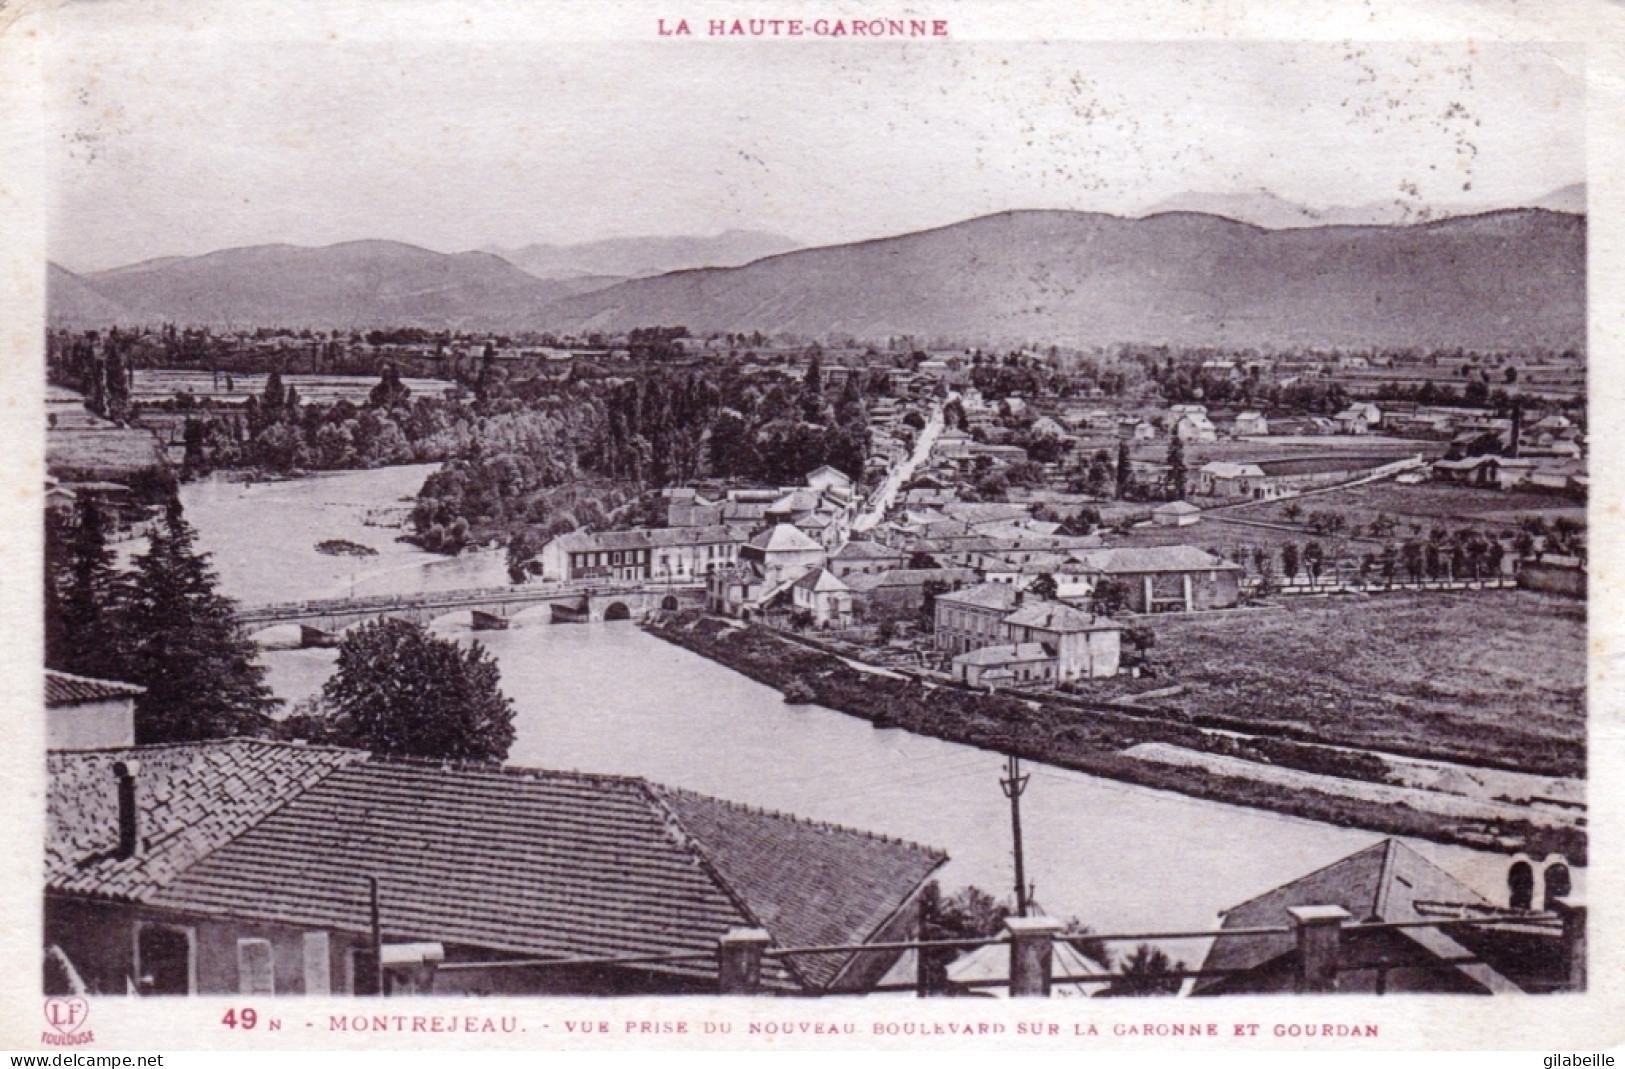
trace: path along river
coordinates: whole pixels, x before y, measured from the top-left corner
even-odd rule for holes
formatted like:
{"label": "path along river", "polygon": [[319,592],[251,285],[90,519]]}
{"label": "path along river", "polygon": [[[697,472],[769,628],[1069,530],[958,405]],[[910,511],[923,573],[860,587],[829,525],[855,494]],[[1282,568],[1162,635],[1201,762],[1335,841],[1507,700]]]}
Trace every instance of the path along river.
{"label": "path along river", "polygon": [[[1009,809],[998,782],[1003,762],[997,754],[869,724],[817,706],[786,706],[777,691],[644,633],[634,624],[552,625],[543,610],[521,616],[511,630],[478,635],[499,659],[504,688],[517,705],[517,740],[509,759],[514,764],[637,775],[740,802],[935,845],[953,858],[941,877],[946,890],[969,882],[1005,896],[1013,885]],[[1032,776],[1022,809],[1028,876],[1044,911],[1114,932],[1206,929],[1220,911],[1377,841],[1375,834],[1149,790],[1042,765],[1027,765]],[[367,524],[401,514],[430,467],[415,466],[254,485],[217,481],[183,487],[183,502],[230,595],[245,603],[503,584],[502,554],[484,551],[448,561],[394,541],[396,530]],[[316,692],[332,670],[332,650],[281,650],[263,654],[273,688],[291,704]],[[1463,848],[1416,842],[1417,850],[1494,900],[1503,900],[1505,859]],[[313,549],[327,539],[343,539],[376,548],[376,557],[331,557]],[[436,630],[471,642],[466,614],[437,621]],[[1169,950],[1195,964],[1204,947],[1169,943]]]}

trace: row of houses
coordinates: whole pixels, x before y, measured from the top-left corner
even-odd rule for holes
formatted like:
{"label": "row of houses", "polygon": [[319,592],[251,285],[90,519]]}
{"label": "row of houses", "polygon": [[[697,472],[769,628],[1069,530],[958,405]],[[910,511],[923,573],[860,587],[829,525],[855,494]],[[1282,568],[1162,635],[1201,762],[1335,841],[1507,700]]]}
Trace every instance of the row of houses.
{"label": "row of houses", "polygon": [[788,527],[828,551],[844,541],[860,504],[853,480],[838,470],[825,465],[809,474],[805,487],[733,490],[712,502],[690,487],[665,491],[668,527],[599,532],[575,531],[553,538],[541,550],[538,561],[543,579],[566,581],[595,579],[692,581],[731,567],[750,556],[749,549],[768,550],[769,532]]}

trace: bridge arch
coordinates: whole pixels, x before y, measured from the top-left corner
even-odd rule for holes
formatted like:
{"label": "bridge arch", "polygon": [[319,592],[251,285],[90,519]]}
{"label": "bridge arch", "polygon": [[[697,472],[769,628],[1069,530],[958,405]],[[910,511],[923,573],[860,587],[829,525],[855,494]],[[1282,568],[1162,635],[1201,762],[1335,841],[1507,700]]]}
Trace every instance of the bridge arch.
{"label": "bridge arch", "polygon": [[553,603],[544,602],[539,604],[529,606],[516,612],[508,618],[511,627],[538,623],[549,624],[553,622]]}
{"label": "bridge arch", "polygon": [[467,609],[459,608],[437,614],[423,621],[426,628],[432,630],[449,626],[462,629],[472,629],[472,612]]}
{"label": "bridge arch", "polygon": [[603,616],[605,622],[623,621],[632,619],[632,613],[628,605],[622,601],[615,601],[606,606]]}
{"label": "bridge arch", "polygon": [[665,611],[676,611],[679,607],[679,603],[678,599],[675,595],[667,594],[662,599],[660,605],[661,609]]}

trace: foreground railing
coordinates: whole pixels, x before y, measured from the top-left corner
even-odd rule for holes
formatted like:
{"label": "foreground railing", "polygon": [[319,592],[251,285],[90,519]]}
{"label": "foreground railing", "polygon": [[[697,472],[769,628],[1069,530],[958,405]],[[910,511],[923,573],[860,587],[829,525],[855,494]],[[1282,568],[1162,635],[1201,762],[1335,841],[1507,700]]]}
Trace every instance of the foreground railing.
{"label": "foreground railing", "polygon": [[[1349,923],[1353,917],[1339,905],[1312,905],[1288,908],[1291,925],[1210,930],[1125,933],[1067,933],[1060,921],[1047,917],[1006,918],[1005,931],[997,936],[949,940],[921,940],[795,947],[773,947],[769,932],[755,928],[730,929],[713,949],[653,954],[454,962],[438,964],[438,972],[451,973],[522,968],[535,969],[716,964],[717,993],[733,997],[788,993],[764,980],[764,964],[823,955],[917,952],[916,982],[869,985],[847,991],[800,992],[817,996],[913,991],[924,997],[969,990],[1007,988],[1011,997],[1048,997],[1057,985],[1100,985],[1221,978],[1255,971],[1257,966],[1223,969],[1171,969],[1144,975],[1106,972],[1071,975],[1055,973],[1055,943],[1113,944],[1290,936],[1295,956],[1294,989],[1300,993],[1336,993],[1340,973],[1442,970],[1487,963],[1471,956],[1419,961],[1414,959],[1344,962],[1345,939],[1348,934],[1426,928],[1435,929],[1513,925],[1524,931],[1549,932],[1559,939],[1564,974],[1553,978],[1552,989],[1579,991],[1586,987],[1586,908],[1558,902],[1545,914],[1488,909],[1485,916],[1454,916],[1414,921]],[[976,949],[999,944],[1009,945],[1009,979],[943,981],[941,952]]]}

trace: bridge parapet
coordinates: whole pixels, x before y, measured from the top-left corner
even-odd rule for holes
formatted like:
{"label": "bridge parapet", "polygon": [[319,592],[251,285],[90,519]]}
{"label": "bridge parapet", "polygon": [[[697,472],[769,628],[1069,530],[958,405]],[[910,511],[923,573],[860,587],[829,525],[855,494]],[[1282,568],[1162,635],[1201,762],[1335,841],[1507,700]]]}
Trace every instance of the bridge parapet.
{"label": "bridge parapet", "polygon": [[295,623],[335,631],[366,619],[390,616],[425,622],[449,610],[476,609],[504,617],[533,606],[584,601],[608,606],[618,599],[641,611],[659,607],[667,596],[675,597],[682,603],[692,604],[695,596],[703,597],[705,584],[639,580],[559,583],[434,591],[402,596],[374,596],[272,604],[240,608],[234,617],[243,626],[269,626]]}

